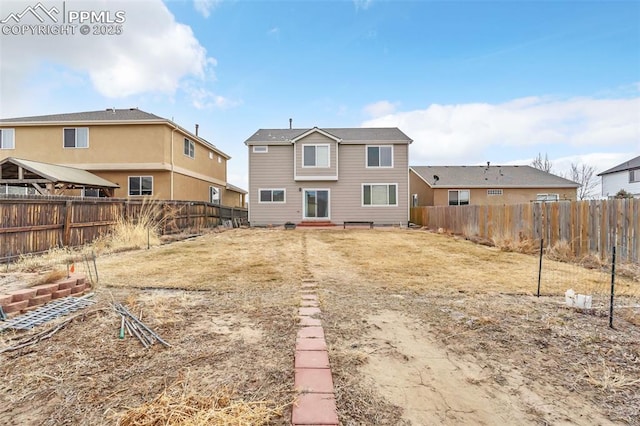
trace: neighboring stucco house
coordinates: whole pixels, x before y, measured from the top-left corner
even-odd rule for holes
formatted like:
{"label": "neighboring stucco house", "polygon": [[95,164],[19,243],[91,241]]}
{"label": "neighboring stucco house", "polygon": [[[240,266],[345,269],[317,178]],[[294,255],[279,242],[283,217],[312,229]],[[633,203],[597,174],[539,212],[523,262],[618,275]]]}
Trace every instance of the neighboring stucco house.
{"label": "neighboring stucco house", "polygon": [[[227,162],[231,157],[199,136],[197,124],[193,134],[172,121],[134,108],[130,108],[5,119],[0,119],[0,160],[10,157],[82,169],[118,185],[113,196],[123,198],[149,196],[159,199],[205,201],[240,207],[244,206],[245,192],[227,182]],[[100,193],[88,187],[83,191],[70,192],[71,195],[96,196]]]}
{"label": "neighboring stucco house", "polygon": [[606,197],[614,197],[620,190],[624,190],[636,197],[640,197],[640,155],[603,172],[598,174],[602,180],[602,195]]}
{"label": "neighboring stucco house", "polygon": [[314,128],[308,129],[260,129],[245,141],[249,151],[249,221],[252,226],[281,225],[287,222],[328,222],[339,224],[349,221],[370,221],[377,225],[405,224],[409,221],[408,176],[408,152],[411,139],[397,128]]}
{"label": "neighboring stucco house", "polygon": [[548,201],[577,200],[577,183],[529,166],[504,166],[487,164],[486,166],[411,166],[410,171],[410,189],[412,206],[476,205],[501,204],[518,204],[536,201]]}

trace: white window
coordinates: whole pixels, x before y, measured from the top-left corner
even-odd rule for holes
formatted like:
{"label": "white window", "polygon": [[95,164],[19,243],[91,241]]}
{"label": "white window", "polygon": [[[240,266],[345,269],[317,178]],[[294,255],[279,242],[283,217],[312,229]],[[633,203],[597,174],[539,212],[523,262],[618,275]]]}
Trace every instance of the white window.
{"label": "white window", "polygon": [[213,152],[209,152],[209,158],[212,159],[214,158],[214,156]]}
{"label": "white window", "polygon": [[129,187],[128,194],[131,196],[136,196],[153,195],[153,176],[130,176],[128,180],[129,182]]}
{"label": "white window", "polygon": [[259,203],[285,203],[285,189],[259,189]]}
{"label": "white window", "polygon": [[640,182],[640,169],[629,170],[629,183],[631,183]]}
{"label": "white window", "polygon": [[89,129],[86,127],[79,128],[63,128],[63,144],[64,148],[88,148],[89,144]]}
{"label": "white window", "polygon": [[82,191],[82,197],[100,197],[100,189],[94,188],[83,188]]}
{"label": "white window", "polygon": [[14,129],[0,129],[0,149],[15,149],[15,133]]}
{"label": "white window", "polygon": [[393,146],[367,146],[366,148],[367,164],[366,162],[367,167],[393,167]]}
{"label": "white window", "polygon": [[37,191],[33,187],[11,186],[6,185],[2,185],[0,188],[0,195],[36,195]]}
{"label": "white window", "polygon": [[194,158],[195,156],[195,146],[194,142],[186,138],[184,140],[184,155],[189,156],[187,157]]}
{"label": "white window", "polygon": [[261,146],[255,145],[257,146],[253,146],[253,152],[256,153],[267,153],[268,151],[268,146]]}
{"label": "white window", "polygon": [[397,184],[363,184],[362,201],[362,206],[397,206]]}
{"label": "white window", "polygon": [[549,194],[537,194],[536,201],[541,202],[552,201],[550,202],[559,201],[559,194],[547,193]]}
{"label": "white window", "polygon": [[419,200],[418,199],[418,194],[412,194],[412,207],[417,207],[418,205]]}
{"label": "white window", "polygon": [[503,189],[488,189],[487,191],[487,195],[490,196],[502,196],[503,194]]}
{"label": "white window", "polygon": [[218,163],[222,163],[222,158],[223,157],[219,156],[216,158],[218,159]]}
{"label": "white window", "polygon": [[213,204],[219,205],[220,204],[220,200],[221,190],[218,188],[214,186],[210,186],[209,189],[209,202]]}
{"label": "white window", "polygon": [[448,190],[449,206],[456,205],[469,205],[470,199],[470,190]]}
{"label": "white window", "polygon": [[329,145],[303,145],[303,167],[312,167],[325,168],[330,167],[330,162],[329,157],[330,149]]}

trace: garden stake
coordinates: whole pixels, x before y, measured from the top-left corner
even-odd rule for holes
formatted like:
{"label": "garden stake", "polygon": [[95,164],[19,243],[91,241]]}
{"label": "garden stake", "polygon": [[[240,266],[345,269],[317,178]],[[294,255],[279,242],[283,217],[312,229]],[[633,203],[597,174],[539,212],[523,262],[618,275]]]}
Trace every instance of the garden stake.
{"label": "garden stake", "polygon": [[614,292],[615,274],[616,252],[616,248],[617,247],[613,246],[612,251],[612,258],[611,281],[611,291],[610,298],[609,321],[609,327],[613,329],[614,301]]}
{"label": "garden stake", "polygon": [[540,297],[541,277],[542,267],[543,247],[544,240],[545,239],[541,238],[540,248],[539,265],[538,283],[537,292],[537,297]]}

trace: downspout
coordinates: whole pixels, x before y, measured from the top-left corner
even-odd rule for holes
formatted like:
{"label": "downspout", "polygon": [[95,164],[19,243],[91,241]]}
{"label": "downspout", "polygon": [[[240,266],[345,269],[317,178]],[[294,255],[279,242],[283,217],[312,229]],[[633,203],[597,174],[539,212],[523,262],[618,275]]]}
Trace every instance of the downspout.
{"label": "downspout", "polygon": [[176,124],[172,122],[174,128],[171,132],[171,143],[170,152],[171,156],[170,161],[170,200],[174,200],[174,133],[177,129],[177,125]]}

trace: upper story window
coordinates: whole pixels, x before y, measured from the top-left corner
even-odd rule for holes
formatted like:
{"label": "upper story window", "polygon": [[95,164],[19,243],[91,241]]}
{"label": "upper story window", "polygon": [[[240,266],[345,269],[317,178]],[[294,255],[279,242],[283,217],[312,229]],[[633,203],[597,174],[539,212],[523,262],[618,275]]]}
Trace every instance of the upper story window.
{"label": "upper story window", "polygon": [[330,150],[329,145],[303,145],[303,167],[329,167],[330,164],[329,155]]}
{"label": "upper story window", "polygon": [[186,138],[184,140],[184,155],[189,156],[187,157],[194,158],[195,156],[195,146],[194,142]]}
{"label": "upper story window", "polygon": [[367,163],[367,167],[393,167],[393,146],[367,146],[366,149]]}
{"label": "upper story window", "polygon": [[128,194],[131,196],[136,196],[153,195],[153,176],[129,176],[129,189]]}
{"label": "upper story window", "polygon": [[15,149],[15,133],[14,129],[0,129],[0,149]]}
{"label": "upper story window", "polygon": [[629,170],[629,182],[631,183],[640,182],[640,169]]}
{"label": "upper story window", "polygon": [[81,127],[77,128],[63,128],[63,144],[64,148],[88,148],[89,144],[89,129],[86,127]]}
{"label": "upper story window", "polygon": [[449,205],[469,205],[470,201],[470,190],[448,190]]}
{"label": "upper story window", "polygon": [[490,196],[502,196],[503,194],[503,189],[487,189],[487,195]]}
{"label": "upper story window", "polygon": [[263,146],[255,145],[257,146],[253,146],[253,152],[256,153],[267,153],[268,151],[268,146]]}

